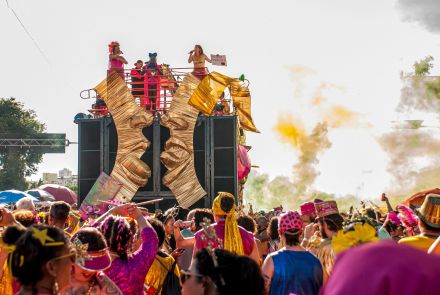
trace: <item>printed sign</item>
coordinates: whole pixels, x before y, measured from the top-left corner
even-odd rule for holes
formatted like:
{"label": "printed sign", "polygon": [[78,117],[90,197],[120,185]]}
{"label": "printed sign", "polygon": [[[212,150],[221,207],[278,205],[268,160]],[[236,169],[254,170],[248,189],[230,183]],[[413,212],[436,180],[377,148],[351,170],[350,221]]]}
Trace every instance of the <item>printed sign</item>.
{"label": "printed sign", "polygon": [[103,172],[101,173],[82,203],[79,209],[82,215],[96,214],[100,215],[104,213],[108,210],[108,205],[104,204],[98,201],[108,201],[113,199],[119,191],[122,185],[110,176]]}
{"label": "printed sign", "polygon": [[215,55],[211,54],[211,61],[213,65],[222,66],[227,66],[226,55],[218,55],[220,54]]}

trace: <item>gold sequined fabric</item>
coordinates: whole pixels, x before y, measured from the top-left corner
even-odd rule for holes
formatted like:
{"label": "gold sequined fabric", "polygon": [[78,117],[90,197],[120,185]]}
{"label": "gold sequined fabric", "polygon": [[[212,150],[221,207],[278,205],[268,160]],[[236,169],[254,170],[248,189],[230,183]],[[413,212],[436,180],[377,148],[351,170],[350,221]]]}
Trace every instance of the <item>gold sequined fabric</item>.
{"label": "gold sequined fabric", "polygon": [[193,137],[195,124],[200,110],[187,103],[201,81],[194,76],[189,74],[181,83],[174,96],[168,113],[162,117],[161,124],[170,129],[170,137],[165,145],[164,152],[161,153],[161,161],[168,170],[165,174],[162,180],[163,184],[170,188],[177,200],[180,206],[187,208],[192,205],[207,194],[200,184],[197,177],[194,165],[194,158]]}
{"label": "gold sequined fabric", "polygon": [[153,114],[142,109],[136,104],[130,90],[124,81],[117,73],[114,73],[95,87],[96,91],[106,104],[114,120],[118,136],[118,147],[115,165],[110,176],[123,185],[115,199],[121,202],[127,202],[131,200],[140,187],[145,186],[151,174],[150,168],[140,159],[151,143],[142,135],[142,128],[152,125],[153,119]]}

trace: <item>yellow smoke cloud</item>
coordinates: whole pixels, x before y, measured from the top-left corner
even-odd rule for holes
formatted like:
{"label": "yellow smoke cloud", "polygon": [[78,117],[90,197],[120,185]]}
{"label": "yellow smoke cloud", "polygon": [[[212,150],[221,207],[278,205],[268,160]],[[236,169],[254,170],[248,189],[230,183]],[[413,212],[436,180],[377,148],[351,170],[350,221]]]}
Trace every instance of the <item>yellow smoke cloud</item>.
{"label": "yellow smoke cloud", "polygon": [[303,127],[300,123],[295,122],[294,118],[290,115],[281,115],[278,119],[275,129],[279,135],[282,141],[291,145],[296,148],[299,148],[301,144],[306,137],[305,131]]}
{"label": "yellow smoke cloud", "polygon": [[326,111],[324,115],[324,119],[328,124],[330,127],[335,128],[339,128],[343,126],[353,125],[357,123],[359,118],[359,113],[351,111],[345,107],[340,105],[336,105],[331,107],[327,110]]}

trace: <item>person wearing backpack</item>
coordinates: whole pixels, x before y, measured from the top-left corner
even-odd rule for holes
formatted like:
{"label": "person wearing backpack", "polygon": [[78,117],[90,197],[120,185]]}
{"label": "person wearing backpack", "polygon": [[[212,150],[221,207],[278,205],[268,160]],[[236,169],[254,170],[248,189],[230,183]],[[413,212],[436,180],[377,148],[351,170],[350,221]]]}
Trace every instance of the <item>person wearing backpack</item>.
{"label": "person wearing backpack", "polygon": [[180,270],[173,256],[178,256],[184,254],[177,248],[170,256],[161,249],[165,239],[165,230],[162,222],[153,218],[154,219],[149,219],[150,223],[157,233],[159,241],[159,247],[152,265],[145,279],[145,293],[149,295],[181,295]]}

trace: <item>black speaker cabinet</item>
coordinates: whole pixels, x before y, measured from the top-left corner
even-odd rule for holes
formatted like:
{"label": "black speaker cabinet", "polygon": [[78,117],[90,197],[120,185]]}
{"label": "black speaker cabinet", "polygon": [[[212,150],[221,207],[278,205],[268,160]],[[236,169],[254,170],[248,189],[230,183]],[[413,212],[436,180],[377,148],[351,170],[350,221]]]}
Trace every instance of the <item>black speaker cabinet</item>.
{"label": "black speaker cabinet", "polygon": [[[236,116],[217,116],[207,117],[199,115],[194,131],[194,163],[197,176],[200,183],[208,194],[192,206],[193,208],[202,207],[211,207],[213,199],[219,191],[226,191],[236,195],[238,190],[237,175],[237,165]],[[117,133],[112,117],[94,119],[81,119],[78,123],[78,136],[79,140],[78,159],[78,184],[79,198],[83,200],[95,182],[101,171],[110,174],[114,166],[117,152]],[[138,202],[161,197],[165,200],[149,207],[150,211],[158,208],[166,209],[178,204],[169,188],[162,183],[162,178],[166,172],[166,167],[160,162],[160,154],[164,149],[165,144],[171,134],[166,127],[161,126],[159,117],[151,126],[143,129],[143,134],[151,143],[150,147],[141,158],[151,168],[152,174],[146,186],[139,189],[133,200]]]}

